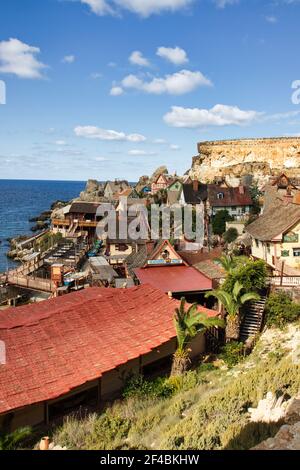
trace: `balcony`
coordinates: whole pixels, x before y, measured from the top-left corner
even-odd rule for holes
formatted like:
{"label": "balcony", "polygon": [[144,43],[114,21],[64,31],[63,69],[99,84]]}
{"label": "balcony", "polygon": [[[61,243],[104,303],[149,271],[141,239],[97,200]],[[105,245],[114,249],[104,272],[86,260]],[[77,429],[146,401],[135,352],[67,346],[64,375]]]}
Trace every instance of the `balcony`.
{"label": "balcony", "polygon": [[[83,228],[87,228],[89,227],[96,228],[98,224],[98,221],[84,220],[79,220],[76,222],[78,225],[78,227]],[[70,221],[66,219],[52,219],[52,225],[62,226],[67,227],[71,226],[74,221]]]}

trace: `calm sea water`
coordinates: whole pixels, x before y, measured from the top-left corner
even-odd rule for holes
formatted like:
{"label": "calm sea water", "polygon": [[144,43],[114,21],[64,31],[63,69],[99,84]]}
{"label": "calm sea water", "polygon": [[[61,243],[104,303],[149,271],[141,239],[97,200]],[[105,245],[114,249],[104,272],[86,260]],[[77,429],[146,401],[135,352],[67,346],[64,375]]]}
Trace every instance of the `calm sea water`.
{"label": "calm sea water", "polygon": [[38,181],[16,180],[0,180],[0,272],[6,271],[8,267],[12,267],[16,264],[5,256],[10,246],[6,239],[25,234],[31,234],[30,227],[35,224],[29,222],[29,218],[37,216],[42,212],[49,209],[52,203],[57,200],[62,200],[67,201],[75,197],[78,197],[80,192],[85,189],[85,182],[57,181]]}

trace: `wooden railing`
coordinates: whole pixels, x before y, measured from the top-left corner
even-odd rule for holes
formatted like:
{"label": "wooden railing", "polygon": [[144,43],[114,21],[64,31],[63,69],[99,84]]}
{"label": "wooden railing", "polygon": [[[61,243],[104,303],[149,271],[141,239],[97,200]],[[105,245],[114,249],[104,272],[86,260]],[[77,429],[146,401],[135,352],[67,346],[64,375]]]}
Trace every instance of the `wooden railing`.
{"label": "wooden railing", "polygon": [[[78,220],[78,222],[77,222],[79,227],[97,227],[98,221],[92,221]],[[52,225],[57,225],[69,227],[69,226],[71,227],[72,222],[67,220],[61,219],[52,219]]]}
{"label": "wooden railing", "polygon": [[285,287],[300,287],[300,276],[276,276],[278,277],[273,277],[269,279],[269,281],[272,286]]}
{"label": "wooden railing", "polygon": [[29,289],[46,292],[54,292],[54,291],[56,287],[54,283],[50,280],[45,279],[19,275],[8,275],[7,278],[7,282],[11,285],[12,285]]}

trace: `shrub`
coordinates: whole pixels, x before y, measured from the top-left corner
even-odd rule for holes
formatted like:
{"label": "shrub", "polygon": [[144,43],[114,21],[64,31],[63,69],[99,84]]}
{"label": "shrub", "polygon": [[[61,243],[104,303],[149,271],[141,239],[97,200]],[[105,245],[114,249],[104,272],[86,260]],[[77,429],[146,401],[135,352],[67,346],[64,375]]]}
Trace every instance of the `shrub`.
{"label": "shrub", "polygon": [[160,377],[154,380],[147,380],[142,376],[137,376],[128,380],[126,384],[122,394],[124,398],[138,397],[142,397],[165,398],[171,396],[174,392],[174,388],[172,384],[165,378]]}
{"label": "shrub", "polygon": [[235,241],[238,237],[238,232],[236,228],[232,227],[228,229],[223,236],[224,241],[229,244]]}
{"label": "shrub", "polygon": [[226,229],[226,222],[228,221],[232,221],[233,217],[231,216],[227,210],[221,210],[217,212],[217,213],[213,218],[212,222],[212,226],[213,232],[216,235],[223,235]]}
{"label": "shrub", "polygon": [[248,259],[248,260],[242,263],[239,263],[237,267],[231,272],[228,275],[225,282],[222,287],[224,291],[231,293],[236,282],[237,281],[243,285],[246,292],[264,289],[266,283],[267,273],[266,263],[262,260],[253,261]]}
{"label": "shrub", "polygon": [[221,350],[221,354],[218,356],[229,366],[227,367],[232,367],[239,363],[243,358],[244,346],[244,344],[236,341],[235,341],[227,343],[225,346],[223,346]]}
{"label": "shrub", "polygon": [[291,298],[286,292],[280,292],[271,294],[267,301],[266,306],[266,324],[269,326],[276,326],[280,328],[284,327],[287,324],[296,321],[300,316],[300,304],[293,302]]}

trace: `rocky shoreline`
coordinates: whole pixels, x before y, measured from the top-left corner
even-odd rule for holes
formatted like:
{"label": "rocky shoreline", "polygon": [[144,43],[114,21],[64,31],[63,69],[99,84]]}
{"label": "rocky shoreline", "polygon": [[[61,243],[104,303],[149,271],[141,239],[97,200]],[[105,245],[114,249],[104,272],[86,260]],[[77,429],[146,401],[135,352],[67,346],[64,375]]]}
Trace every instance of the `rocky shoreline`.
{"label": "rocky shoreline", "polygon": [[[22,262],[25,257],[33,253],[34,249],[33,245],[34,243],[34,237],[49,229],[51,224],[51,216],[54,210],[60,209],[69,203],[69,202],[58,200],[51,204],[50,209],[42,212],[37,216],[29,218],[29,222],[35,224],[30,228],[33,234],[29,235],[22,235],[15,237],[7,239],[10,246],[9,251],[5,254],[8,258],[17,262]],[[28,247],[22,247],[23,243],[30,240],[33,239],[32,246],[29,243]]]}

